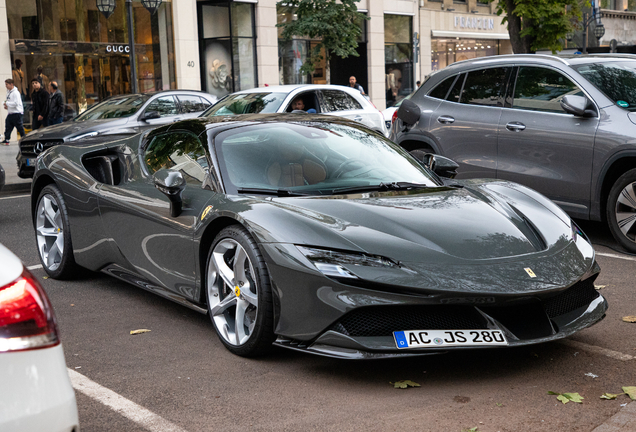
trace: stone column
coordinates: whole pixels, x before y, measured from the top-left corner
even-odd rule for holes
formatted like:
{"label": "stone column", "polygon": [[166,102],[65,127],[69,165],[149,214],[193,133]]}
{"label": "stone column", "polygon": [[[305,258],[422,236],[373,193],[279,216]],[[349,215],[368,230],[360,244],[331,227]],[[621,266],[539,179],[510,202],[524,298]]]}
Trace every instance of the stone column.
{"label": "stone column", "polygon": [[[8,22],[6,3],[6,0],[0,0],[0,82],[3,86],[0,90],[0,94],[2,94],[1,100],[4,101],[6,98],[6,90],[4,86],[4,81],[7,79],[12,78],[12,68],[9,45]],[[4,108],[3,104],[0,104],[0,134],[4,134],[5,120],[7,115],[7,111]],[[15,140],[17,136],[15,129],[12,136],[10,139]]]}
{"label": "stone column", "polygon": [[200,90],[201,86],[199,45],[197,11],[197,4],[196,0],[172,0],[175,68],[177,88],[184,89]]}
{"label": "stone column", "polygon": [[379,1],[368,1],[368,15],[370,19],[367,26],[368,30],[367,59],[368,57],[368,89],[365,89],[368,93],[375,106],[380,110],[384,110],[386,106],[385,71],[384,29],[384,3]]}
{"label": "stone column", "polygon": [[257,68],[258,74],[258,86],[262,88],[265,84],[270,85],[280,85],[278,59],[278,30],[275,26],[277,22],[276,4],[277,0],[260,0],[255,7]]}

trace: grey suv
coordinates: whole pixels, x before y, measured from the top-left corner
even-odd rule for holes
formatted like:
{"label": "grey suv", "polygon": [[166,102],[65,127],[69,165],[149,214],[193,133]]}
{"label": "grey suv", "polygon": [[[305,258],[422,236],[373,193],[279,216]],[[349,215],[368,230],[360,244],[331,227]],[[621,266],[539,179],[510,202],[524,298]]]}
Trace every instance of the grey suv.
{"label": "grey suv", "polygon": [[410,99],[402,104],[391,132],[391,139],[418,157],[427,152],[437,153],[455,160],[460,166],[460,178],[488,177],[517,182],[531,187],[549,197],[575,218],[607,221],[614,238],[629,251],[636,252],[636,55],[586,55],[585,56],[507,55],[458,62],[432,75]]}

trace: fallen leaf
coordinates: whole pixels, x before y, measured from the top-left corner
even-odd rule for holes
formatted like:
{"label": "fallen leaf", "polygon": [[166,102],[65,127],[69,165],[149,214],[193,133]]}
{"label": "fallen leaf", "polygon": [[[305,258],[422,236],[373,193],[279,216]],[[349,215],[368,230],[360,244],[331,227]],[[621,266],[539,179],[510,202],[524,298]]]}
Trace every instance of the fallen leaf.
{"label": "fallen leaf", "polygon": [[504,405],[501,403],[496,403],[496,406],[500,407]]}
{"label": "fallen leaf", "polygon": [[600,397],[601,399],[612,400],[616,399],[619,395],[620,395],[624,393],[618,394],[605,393],[601,396]]}
{"label": "fallen leaf", "polygon": [[621,319],[625,322],[633,323],[636,323],[636,316],[626,316]]}
{"label": "fallen leaf", "polygon": [[594,286],[596,290],[598,290],[602,289],[606,287],[606,285],[597,285],[595,284]]}
{"label": "fallen leaf", "polygon": [[472,427],[474,428],[466,429],[462,429],[462,432],[478,432],[478,427]]}
{"label": "fallen leaf", "polygon": [[47,279],[50,277],[48,276],[44,276],[43,279]]}
{"label": "fallen leaf", "polygon": [[561,401],[563,404],[567,404],[570,400],[566,397],[563,395],[558,395],[557,398],[557,400]]}
{"label": "fallen leaf", "polygon": [[572,401],[576,403],[581,403],[584,398],[578,393],[559,393],[551,391],[548,391],[548,394],[553,395],[557,395],[557,400],[561,401],[564,405],[570,401]]}
{"label": "fallen leaf", "polygon": [[636,400],[636,386],[625,386],[627,387],[622,387],[622,389],[632,400]]}
{"label": "fallen leaf", "polygon": [[137,329],[139,330],[134,330],[130,331],[130,335],[135,335],[149,332],[152,330],[146,329]]}
{"label": "fallen leaf", "polygon": [[420,387],[420,384],[417,383],[410,380],[401,380],[403,381],[398,381],[394,383],[391,383],[395,386],[393,387],[396,388],[405,389],[409,387]]}

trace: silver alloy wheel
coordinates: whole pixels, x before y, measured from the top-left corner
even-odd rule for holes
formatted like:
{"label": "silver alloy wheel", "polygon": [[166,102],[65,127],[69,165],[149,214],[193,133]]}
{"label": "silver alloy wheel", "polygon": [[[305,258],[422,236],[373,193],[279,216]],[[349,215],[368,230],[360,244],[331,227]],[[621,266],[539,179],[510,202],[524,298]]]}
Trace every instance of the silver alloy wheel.
{"label": "silver alloy wheel", "polygon": [[636,217],[636,182],[627,185],[618,196],[615,209],[615,215],[618,226],[624,236],[629,240],[636,243],[636,231],[635,227]]}
{"label": "silver alloy wheel", "polygon": [[57,270],[62,261],[64,252],[64,230],[60,206],[52,195],[48,194],[43,196],[38,205],[36,216],[36,229],[38,248],[41,259],[44,264],[49,270],[53,271]]}
{"label": "silver alloy wheel", "polygon": [[235,346],[239,346],[247,342],[254,330],[256,322],[258,303],[258,290],[253,266],[244,248],[237,241],[230,239],[223,239],[215,246],[210,259],[207,271],[207,284],[209,307],[211,316],[217,329],[226,342]]}

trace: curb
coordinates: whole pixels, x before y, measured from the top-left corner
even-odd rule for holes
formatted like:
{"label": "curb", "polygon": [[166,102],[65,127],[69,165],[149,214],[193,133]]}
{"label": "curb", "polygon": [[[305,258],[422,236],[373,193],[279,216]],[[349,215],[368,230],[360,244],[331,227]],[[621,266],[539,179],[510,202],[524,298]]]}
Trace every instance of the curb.
{"label": "curb", "polygon": [[5,184],[0,193],[2,195],[10,194],[13,193],[26,192],[30,192],[31,190],[31,184],[30,182],[28,183],[23,183]]}

